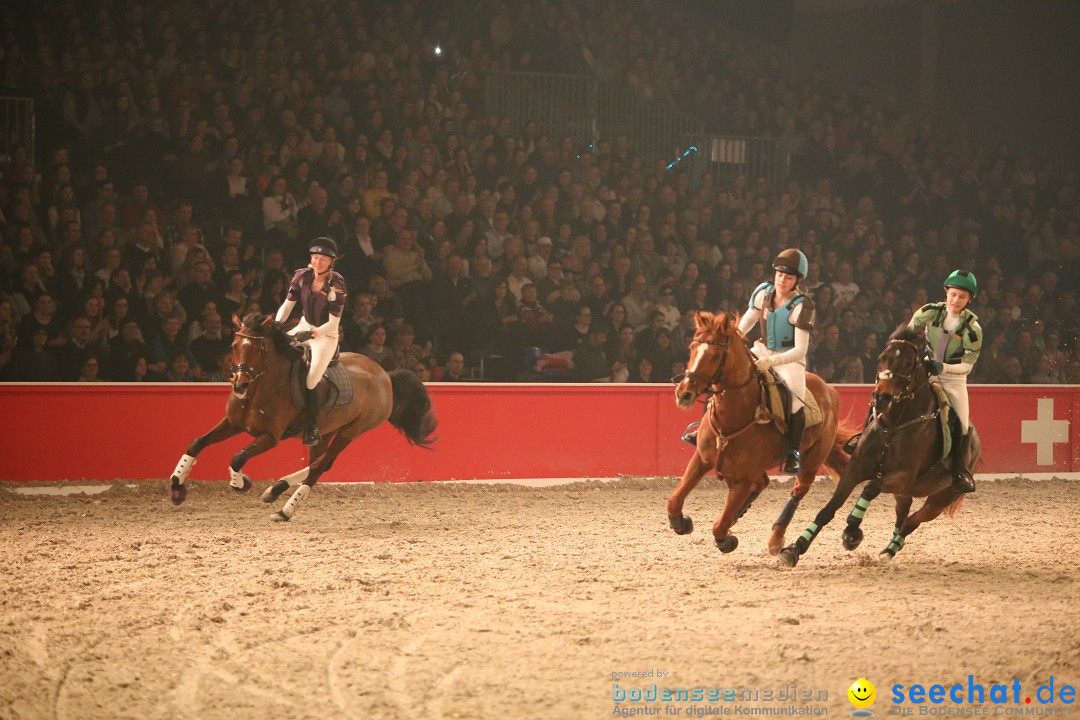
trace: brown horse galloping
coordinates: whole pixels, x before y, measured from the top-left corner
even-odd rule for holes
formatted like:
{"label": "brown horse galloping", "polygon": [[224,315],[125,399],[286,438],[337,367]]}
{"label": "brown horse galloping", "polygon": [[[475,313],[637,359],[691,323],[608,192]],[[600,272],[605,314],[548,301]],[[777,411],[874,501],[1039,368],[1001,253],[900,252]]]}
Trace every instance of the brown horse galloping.
{"label": "brown horse galloping", "polygon": [[[301,410],[294,405],[289,388],[296,363],[300,362],[301,351],[290,344],[290,338],[267,316],[254,312],[238,324],[233,346],[232,389],[228,399],[225,416],[211,431],[193,441],[171,476],[170,497],[174,505],[184,502],[187,492],[185,481],[201,449],[247,431],[255,440],[233,456],[230,466],[230,487],[241,493],[251,488],[251,480],[241,472],[248,459],[272,448],[282,440],[299,434]],[[428,445],[437,424],[425,386],[409,369],[388,373],[369,357],[343,352],[339,359],[353,385],[352,402],[345,406],[321,409],[318,426],[324,441],[309,450],[309,465],[269,486],[260,499],[271,504],[294,482],[302,483],[273,519],[287,521],[321,475],[330,469],[337,456],[357,437],[387,420],[404,434],[411,444]],[[325,400],[333,390],[326,379],[319,385],[320,400]]]}
{"label": "brown horse galloping", "polygon": [[[788,567],[795,566],[824,526],[830,522],[858,485],[867,482],[847,520],[847,526],[842,535],[843,546],[849,551],[857,548],[864,537],[860,525],[871,501],[883,492],[894,494],[896,519],[890,543],[879,553],[879,562],[889,562],[904,545],[907,537],[923,523],[934,519],[943,513],[951,517],[965,497],[952,489],[952,469],[943,462],[944,442],[940,417],[945,408],[939,403],[923,361],[928,349],[923,331],[902,326],[893,333],[879,357],[877,380],[873,393],[874,417],[862,434],[851,460],[830,500],[795,542],[781,551],[780,558]],[[973,471],[981,452],[981,443],[973,424],[965,464]],[[927,498],[917,512],[909,513],[915,496]]]}
{"label": "brown horse galloping", "polygon": [[[687,466],[680,483],[667,502],[668,521],[676,534],[686,534],[693,531],[692,520],[682,514],[684,500],[708,470],[715,468],[729,488],[723,513],[713,526],[713,535],[718,548],[726,554],[738,546],[738,538],[728,531],[770,481],[765,470],[778,465],[787,452],[784,437],[771,421],[761,405],[760,373],[732,314],[698,312],[687,372],[676,388],[676,403],[683,408],[689,408],[701,393],[710,393],[707,410],[698,433],[696,451]],[[839,394],[817,376],[807,373],[807,390],[814,396],[823,416],[820,423],[806,429],[801,446],[802,464],[789,500],[775,522],[768,540],[769,553],[775,555],[783,545],[785,531],[801,499],[809,490],[821,465],[836,478],[847,465],[848,457],[842,450],[843,443],[856,429],[846,429],[838,436]]]}

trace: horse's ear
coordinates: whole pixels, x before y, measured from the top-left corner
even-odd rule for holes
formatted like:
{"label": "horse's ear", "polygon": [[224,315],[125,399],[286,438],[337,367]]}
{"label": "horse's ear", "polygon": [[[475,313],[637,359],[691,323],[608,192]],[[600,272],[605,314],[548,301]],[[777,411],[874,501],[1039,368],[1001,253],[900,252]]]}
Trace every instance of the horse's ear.
{"label": "horse's ear", "polygon": [[234,313],[232,316],[232,320],[236,331],[240,331],[242,327],[242,324],[238,315]]}
{"label": "horse's ear", "polygon": [[710,326],[715,316],[711,313],[704,311],[695,311],[695,324],[697,329],[701,329]]}
{"label": "horse's ear", "polygon": [[269,329],[273,324],[274,320],[274,316],[268,315],[265,319],[260,325],[264,328]]}

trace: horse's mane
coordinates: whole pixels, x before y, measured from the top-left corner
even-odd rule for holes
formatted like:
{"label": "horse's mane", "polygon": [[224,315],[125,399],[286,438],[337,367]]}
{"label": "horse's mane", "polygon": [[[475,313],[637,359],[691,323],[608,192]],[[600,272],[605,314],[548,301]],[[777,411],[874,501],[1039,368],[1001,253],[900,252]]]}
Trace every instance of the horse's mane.
{"label": "horse's mane", "polygon": [[703,312],[698,312],[695,318],[698,331],[706,331],[715,333],[722,337],[730,337],[738,334],[738,322],[733,314],[725,311],[717,313]]}
{"label": "horse's mane", "polygon": [[911,328],[906,323],[901,325],[890,335],[889,340],[899,340],[909,342],[920,348],[926,347],[926,337],[924,331],[920,328]]}
{"label": "horse's mane", "polygon": [[292,344],[290,338],[284,331],[279,323],[275,322],[264,325],[269,316],[257,311],[248,314],[242,321],[245,330],[252,334],[270,339],[277,353],[291,359],[297,355],[298,351]]}

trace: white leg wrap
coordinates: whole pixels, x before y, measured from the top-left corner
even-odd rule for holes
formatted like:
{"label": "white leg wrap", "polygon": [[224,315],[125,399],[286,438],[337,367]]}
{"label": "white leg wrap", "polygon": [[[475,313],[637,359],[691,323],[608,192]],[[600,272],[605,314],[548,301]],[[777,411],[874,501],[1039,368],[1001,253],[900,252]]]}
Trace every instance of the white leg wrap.
{"label": "white leg wrap", "polygon": [[230,467],[229,469],[230,475],[230,486],[237,489],[242,489],[244,486],[243,472],[235,470]]}
{"label": "white leg wrap", "polygon": [[192,468],[196,463],[196,457],[186,454],[184,454],[178,463],[171,477],[175,477],[180,484],[184,484]]}
{"label": "white leg wrap", "polygon": [[282,508],[281,513],[287,518],[291,519],[295,513],[299,504],[310,491],[310,486],[301,484],[294,492],[290,498]]}
{"label": "white leg wrap", "polygon": [[282,477],[281,480],[288,482],[290,486],[303,482],[308,476],[310,468],[309,467],[305,467],[289,475]]}

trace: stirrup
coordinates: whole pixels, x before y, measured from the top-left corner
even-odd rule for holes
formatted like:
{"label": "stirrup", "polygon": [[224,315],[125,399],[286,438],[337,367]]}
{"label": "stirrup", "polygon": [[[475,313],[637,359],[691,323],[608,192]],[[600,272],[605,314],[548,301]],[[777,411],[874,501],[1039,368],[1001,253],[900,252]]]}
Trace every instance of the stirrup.
{"label": "stirrup", "polygon": [[691,445],[696,447],[697,441],[698,430],[701,424],[701,421],[696,421],[689,424],[680,438]]}
{"label": "stirrup", "polygon": [[785,473],[799,473],[801,470],[801,456],[798,450],[792,449],[785,459],[780,469]]}
{"label": "stirrup", "polygon": [[951,488],[955,493],[967,493],[974,492],[976,488],[973,477],[968,469],[964,468],[959,474],[954,474],[952,479]]}
{"label": "stirrup", "polygon": [[848,440],[843,446],[843,450],[849,454],[853,454],[861,438],[862,433],[857,433]]}
{"label": "stirrup", "polygon": [[321,434],[316,423],[313,423],[305,430],[303,440],[304,445],[310,447],[318,445],[322,442]]}

